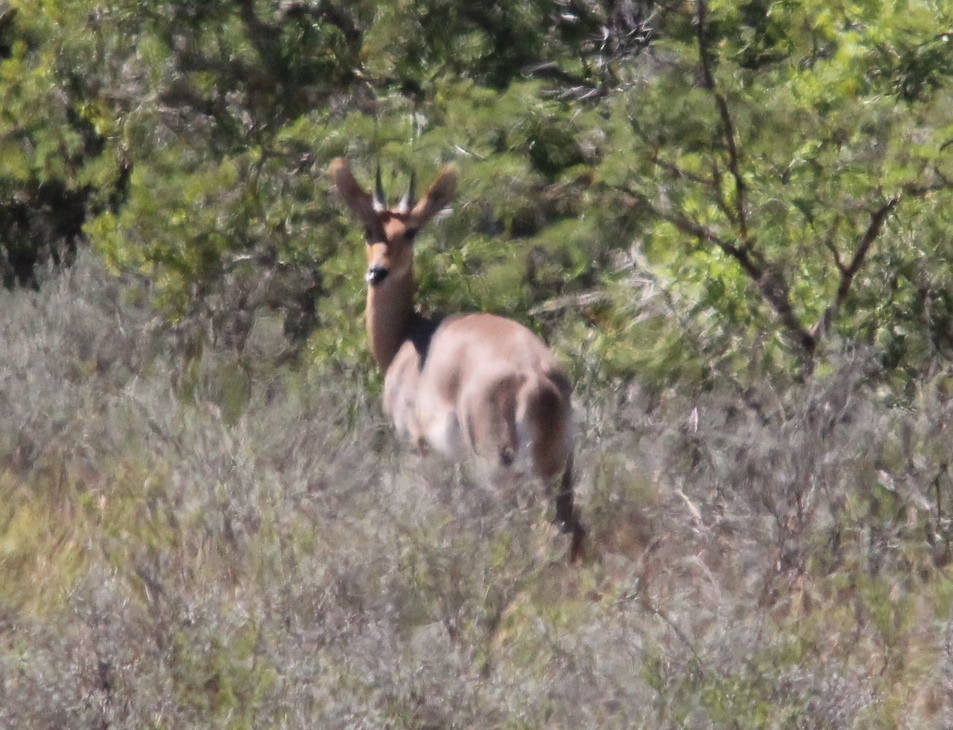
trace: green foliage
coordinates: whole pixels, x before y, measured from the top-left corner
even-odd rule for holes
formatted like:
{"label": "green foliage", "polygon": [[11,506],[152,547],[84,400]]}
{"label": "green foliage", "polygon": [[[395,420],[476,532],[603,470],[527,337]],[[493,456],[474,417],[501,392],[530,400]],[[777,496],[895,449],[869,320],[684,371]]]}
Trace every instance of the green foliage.
{"label": "green foliage", "polygon": [[[904,4],[792,2],[608,3],[488,2],[285,3],[113,4],[107,9],[77,1],[7,9],[0,24],[3,109],[0,138],[7,280],[43,230],[52,245],[85,235],[117,271],[135,271],[151,280],[163,318],[188,340],[222,340],[242,351],[257,313],[276,309],[284,319],[289,346],[330,367],[362,362],[359,238],[330,195],[323,168],[334,156],[347,155],[366,181],[380,161],[393,194],[415,169],[423,180],[449,159],[458,162],[463,183],[453,214],[421,242],[421,298],[431,310],[489,309],[527,320],[550,336],[586,341],[605,363],[601,377],[650,377],[662,383],[725,376],[745,384],[759,373],[806,373],[823,364],[831,340],[875,349],[899,386],[945,359],[951,348],[947,249],[952,163],[950,14],[946,6],[924,0]],[[575,341],[556,346],[578,352]]]}
{"label": "green foliage", "polygon": [[[685,315],[708,360],[718,367],[724,355],[746,359],[752,348],[777,365],[792,355],[810,368],[832,334],[858,344],[878,345],[891,325],[876,315],[884,296],[881,278],[897,271],[897,263],[919,259],[921,247],[908,245],[936,224],[945,226],[950,199],[948,129],[939,115],[950,105],[949,56],[930,51],[950,42],[943,32],[951,22],[930,3],[918,4],[913,12],[892,6],[845,6],[769,3],[712,4],[694,26],[675,24],[671,36],[655,43],[668,68],[612,101],[620,120],[614,129],[621,146],[635,151],[631,164],[609,159],[599,169],[606,184],[624,189],[653,221],[642,247],[652,272],[673,281],[677,294],[692,303]],[[908,48],[917,47],[928,70],[881,63],[886,47],[908,55],[894,44],[902,39]],[[907,349],[887,365],[917,369],[932,360],[929,348]],[[905,281],[896,287],[912,295]],[[737,374],[738,363],[726,369]]]}

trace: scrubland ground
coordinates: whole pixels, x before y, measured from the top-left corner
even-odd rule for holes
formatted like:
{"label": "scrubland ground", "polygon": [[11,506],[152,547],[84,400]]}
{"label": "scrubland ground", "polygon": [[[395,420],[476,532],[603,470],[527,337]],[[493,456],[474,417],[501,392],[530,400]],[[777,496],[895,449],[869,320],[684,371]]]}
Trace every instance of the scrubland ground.
{"label": "scrubland ground", "polygon": [[458,468],[415,456],[395,443],[363,376],[282,372],[267,366],[268,322],[239,357],[210,351],[189,368],[174,364],[168,337],[155,334],[147,310],[88,259],[34,291],[0,293],[0,726],[14,728],[386,728],[953,727],[953,585],[949,577],[953,408],[939,378],[898,406],[875,391],[856,357],[789,391],[683,393],[579,384],[578,498],[591,535],[589,554],[578,566],[565,563],[566,546],[529,489],[507,500],[488,493]]}

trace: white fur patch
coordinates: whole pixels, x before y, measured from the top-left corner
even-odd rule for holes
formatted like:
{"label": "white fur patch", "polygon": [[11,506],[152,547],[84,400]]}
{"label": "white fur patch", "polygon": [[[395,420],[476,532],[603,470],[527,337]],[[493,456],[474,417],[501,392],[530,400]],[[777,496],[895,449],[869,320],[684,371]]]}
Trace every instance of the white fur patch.
{"label": "white fur patch", "polygon": [[424,436],[428,444],[438,452],[452,459],[458,460],[463,458],[465,449],[460,425],[454,411],[447,409],[442,416],[432,419],[425,431]]}

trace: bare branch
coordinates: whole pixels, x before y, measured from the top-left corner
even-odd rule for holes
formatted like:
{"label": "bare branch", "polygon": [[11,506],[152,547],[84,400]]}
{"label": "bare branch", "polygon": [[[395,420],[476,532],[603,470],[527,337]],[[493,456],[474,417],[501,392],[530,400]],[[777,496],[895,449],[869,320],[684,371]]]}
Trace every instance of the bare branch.
{"label": "bare branch", "polygon": [[611,300],[608,291],[597,290],[572,295],[564,296],[549,300],[529,311],[530,316],[537,316],[562,311],[568,309],[583,309],[598,304],[603,304]]}

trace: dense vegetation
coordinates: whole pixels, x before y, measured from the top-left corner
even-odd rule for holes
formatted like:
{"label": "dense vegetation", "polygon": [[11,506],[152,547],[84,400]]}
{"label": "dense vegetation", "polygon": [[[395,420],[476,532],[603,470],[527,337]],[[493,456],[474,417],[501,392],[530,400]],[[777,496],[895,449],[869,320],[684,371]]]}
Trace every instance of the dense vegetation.
{"label": "dense vegetation", "polygon": [[[215,0],[193,3],[0,2],[0,613],[0,725],[15,727],[945,727],[953,724],[950,555],[953,314],[953,9],[943,2],[576,0],[460,3]],[[450,160],[461,168],[461,198],[418,245],[421,296],[433,310],[485,309],[521,319],[544,333],[572,371],[580,423],[580,499],[594,542],[586,562],[572,569],[532,494],[500,501],[462,471],[412,455],[395,443],[377,408],[379,384],[362,339],[362,242],[329,193],[325,166],[342,154],[369,180],[379,161],[391,195]]]}

